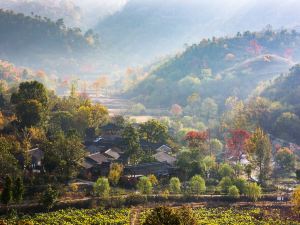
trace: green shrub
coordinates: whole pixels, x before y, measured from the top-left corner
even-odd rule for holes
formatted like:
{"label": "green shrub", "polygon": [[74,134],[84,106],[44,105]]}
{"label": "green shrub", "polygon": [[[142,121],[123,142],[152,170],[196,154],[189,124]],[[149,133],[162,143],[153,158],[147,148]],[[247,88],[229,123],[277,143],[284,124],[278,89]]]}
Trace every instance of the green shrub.
{"label": "green shrub", "polygon": [[240,195],[239,190],[235,185],[233,185],[229,187],[228,191],[228,195],[232,198],[239,198]]}
{"label": "green shrub", "polygon": [[246,187],[246,196],[252,200],[255,201],[257,201],[261,196],[262,191],[260,186],[255,183],[248,183]]}
{"label": "green shrub", "polygon": [[228,193],[230,186],[232,186],[232,181],[230,177],[223,177],[221,181],[220,180],[219,185],[220,187],[222,192],[224,193]]}
{"label": "green shrub", "polygon": [[199,175],[196,175],[192,177],[190,181],[190,188],[192,193],[195,194],[200,194],[206,191],[206,188],[204,179]]}

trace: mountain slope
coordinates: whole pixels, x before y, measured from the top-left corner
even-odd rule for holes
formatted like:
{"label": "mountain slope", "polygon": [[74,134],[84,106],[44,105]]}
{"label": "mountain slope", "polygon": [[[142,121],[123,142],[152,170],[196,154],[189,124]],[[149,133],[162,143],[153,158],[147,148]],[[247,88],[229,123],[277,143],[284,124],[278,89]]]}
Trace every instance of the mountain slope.
{"label": "mountain slope", "polygon": [[284,31],[275,32],[270,30],[265,30],[267,31],[255,33],[246,32],[242,35],[231,38],[215,38],[212,40],[203,40],[200,44],[189,47],[181,54],[174,57],[156,69],[151,72],[147,78],[132,89],[128,94],[132,98],[145,104],[152,107],[156,107],[169,106],[176,103],[187,105],[187,97],[197,92],[203,98],[211,97],[222,106],[227,97],[234,95],[243,99],[247,98],[260,82],[272,79],[282,73],[286,73],[293,64],[293,60],[299,59],[300,53],[296,46],[300,46],[300,33]]}
{"label": "mountain slope", "polygon": [[[76,64],[76,59],[84,56],[95,48],[98,44],[98,38],[91,30],[83,34],[81,30],[77,28],[67,28],[64,24],[63,20],[59,20],[55,22],[47,18],[42,18],[38,16],[33,17],[15,13],[11,11],[0,10],[0,59],[4,59],[23,66],[34,68],[38,68],[48,69],[52,71],[66,71],[68,68],[67,64]],[[68,67],[70,68],[75,67],[74,65]]]}
{"label": "mountain slope", "polygon": [[293,27],[298,25],[299,17],[297,10],[300,5],[299,1],[293,0],[288,0],[283,3],[279,0],[252,1],[244,0],[241,1],[229,0],[225,3],[219,0],[203,1],[190,0],[188,1],[170,0],[166,1],[152,0],[132,0],[127,3],[123,9],[99,22],[95,29],[101,35],[101,39],[106,52],[120,58],[120,63],[143,63],[165,54],[168,54],[182,48],[185,43],[194,43],[203,37],[212,36],[222,36],[230,34],[235,34],[239,31],[244,30],[260,30],[268,24],[271,24],[274,28],[289,27]]}

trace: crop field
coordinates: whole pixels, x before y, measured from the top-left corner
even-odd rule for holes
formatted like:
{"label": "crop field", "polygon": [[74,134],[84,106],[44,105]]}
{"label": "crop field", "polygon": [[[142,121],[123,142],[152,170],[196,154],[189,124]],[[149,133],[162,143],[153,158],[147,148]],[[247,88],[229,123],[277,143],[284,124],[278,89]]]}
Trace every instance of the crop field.
{"label": "crop field", "polygon": [[[137,217],[138,219],[133,223],[131,220],[131,209],[112,209],[108,210],[100,209],[93,209],[81,210],[69,209],[67,210],[62,210],[54,212],[38,214],[31,216],[25,216],[17,218],[12,218],[0,220],[0,225],[36,225],[41,224],[64,225],[86,225],[90,224],[99,225],[120,225],[139,224],[143,224],[147,215],[151,212],[150,209],[142,210]],[[296,225],[300,224],[299,219],[296,217],[291,216],[292,214],[284,212],[278,209],[268,209],[254,208],[248,209],[226,208],[201,208],[193,210],[193,211],[199,225]]]}

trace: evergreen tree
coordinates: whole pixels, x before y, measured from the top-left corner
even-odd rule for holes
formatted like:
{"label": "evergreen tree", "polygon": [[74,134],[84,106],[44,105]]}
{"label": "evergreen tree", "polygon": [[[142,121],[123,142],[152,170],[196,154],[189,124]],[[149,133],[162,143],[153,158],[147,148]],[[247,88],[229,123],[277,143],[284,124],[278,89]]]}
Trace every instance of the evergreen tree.
{"label": "evergreen tree", "polygon": [[4,189],[3,189],[1,197],[1,202],[6,205],[9,204],[9,203],[12,199],[12,180],[10,176],[7,176],[5,179]]}
{"label": "evergreen tree", "polygon": [[24,188],[22,179],[19,177],[18,177],[15,182],[13,190],[13,198],[16,203],[20,203],[22,201],[24,192]]}

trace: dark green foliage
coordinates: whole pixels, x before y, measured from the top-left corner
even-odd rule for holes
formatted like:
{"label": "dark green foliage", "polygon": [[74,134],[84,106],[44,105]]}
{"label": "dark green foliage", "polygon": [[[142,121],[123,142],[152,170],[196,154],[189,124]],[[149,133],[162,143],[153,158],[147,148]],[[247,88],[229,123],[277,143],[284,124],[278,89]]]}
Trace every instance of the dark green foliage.
{"label": "dark green foliage", "polygon": [[140,143],[139,134],[137,130],[131,125],[129,125],[125,127],[123,132],[122,135],[123,136],[126,148],[126,152],[129,157],[130,155],[131,161],[131,163],[136,164],[139,162],[141,157],[142,157]]}
{"label": "dark green foliage", "polygon": [[53,139],[46,142],[42,147],[45,153],[44,160],[45,161],[44,165],[47,172],[52,173],[58,178],[63,180],[72,178],[77,175],[78,169],[80,166],[81,161],[85,154],[85,152],[81,143],[81,139],[73,133],[68,134],[70,135],[65,135],[62,133],[58,133]]}
{"label": "dark green foliage", "polygon": [[149,142],[156,143],[161,143],[165,142],[168,136],[168,130],[166,126],[160,122],[156,120],[150,120],[140,125],[140,131],[139,131],[141,138]]}
{"label": "dark green foliage", "polygon": [[13,195],[12,190],[12,180],[10,176],[7,176],[5,179],[4,188],[1,195],[1,202],[6,205],[9,204],[12,199]]}
{"label": "dark green foliage", "polygon": [[18,119],[21,123],[23,126],[28,127],[34,126],[40,123],[42,118],[42,106],[38,101],[34,100],[26,100],[28,101],[23,101],[18,104],[16,108],[16,112]]}
{"label": "dark green foliage", "polygon": [[56,191],[51,185],[48,185],[47,188],[43,194],[42,197],[41,201],[44,207],[48,210],[49,210],[54,206],[56,201],[57,201],[58,195],[57,189]]}
{"label": "dark green foliage", "polygon": [[39,81],[29,81],[27,82],[22,82],[19,86],[18,92],[17,93],[13,93],[11,97],[11,102],[14,104],[18,104],[22,102],[25,102],[29,100],[35,100],[42,104],[44,107],[47,106],[48,100],[47,92],[46,89],[43,84],[38,82]]}
{"label": "dark green foliage", "polygon": [[300,179],[300,169],[297,169],[296,171],[296,175],[298,182]]}
{"label": "dark green foliage", "polygon": [[43,18],[39,16],[32,17],[21,14],[16,14],[11,11],[5,11],[1,9],[0,12],[0,42],[2,43],[1,50],[7,52],[12,55],[18,53],[18,54],[23,53],[27,55],[34,53],[40,54],[45,52],[52,53],[73,53],[71,52],[90,48],[94,45],[90,43],[86,40],[90,37],[94,39],[94,43],[98,44],[98,37],[91,32],[87,33],[85,37],[79,28],[66,28],[62,19],[61,19],[56,22],[52,21],[48,18]]}
{"label": "dark green foliage", "polygon": [[18,177],[15,182],[14,184],[13,191],[13,198],[16,203],[20,203],[22,201],[24,192],[24,188],[22,179],[19,177]]}
{"label": "dark green foliage", "polygon": [[18,92],[12,94],[11,99],[11,103],[16,104],[16,114],[18,118],[22,125],[26,127],[30,127],[36,125],[41,122],[47,108],[48,99],[46,90],[43,84],[36,81],[32,81],[28,82],[22,82],[19,86]]}

